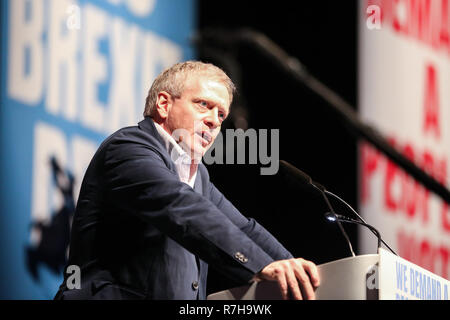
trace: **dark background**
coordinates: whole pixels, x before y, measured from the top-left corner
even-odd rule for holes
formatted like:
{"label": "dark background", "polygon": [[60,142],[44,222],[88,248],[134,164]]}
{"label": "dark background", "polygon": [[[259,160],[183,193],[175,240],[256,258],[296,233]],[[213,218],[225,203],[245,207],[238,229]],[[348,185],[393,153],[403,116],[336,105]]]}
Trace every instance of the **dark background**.
{"label": "dark background", "polygon": [[[334,117],[330,107],[308,89],[297,83],[268,59],[253,49],[245,46],[225,46],[221,48],[203,42],[197,49],[199,59],[220,65],[229,73],[238,86],[238,93],[232,106],[234,112],[243,107],[247,112],[248,127],[256,129],[280,129],[280,159],[286,160],[347,201],[353,208],[357,209],[357,139]],[[198,4],[198,27],[200,31],[215,28],[234,30],[244,27],[249,27],[266,35],[292,56],[296,57],[316,77],[352,105],[357,106],[357,1],[272,1],[263,3],[252,1],[227,1],[223,2],[200,0]],[[296,256],[305,258],[319,264],[348,256],[349,250],[337,226],[325,220],[324,214],[327,210],[323,200],[309,189],[301,189],[278,174],[273,176],[261,176],[260,165],[209,165],[211,180],[244,215],[254,218],[273,234]],[[207,291],[212,292],[229,287],[233,283],[212,271]],[[345,225],[357,254],[357,235],[355,227]],[[236,61],[240,69],[230,68],[224,61],[224,57],[230,57]],[[234,127],[232,114],[222,129]],[[339,213],[345,209],[332,202]]]}

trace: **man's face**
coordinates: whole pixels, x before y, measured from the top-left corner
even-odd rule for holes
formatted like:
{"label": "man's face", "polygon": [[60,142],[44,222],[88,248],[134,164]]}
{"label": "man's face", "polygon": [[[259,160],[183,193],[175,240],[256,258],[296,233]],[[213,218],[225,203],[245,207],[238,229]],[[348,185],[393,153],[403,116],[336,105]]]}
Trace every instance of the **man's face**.
{"label": "man's face", "polygon": [[228,92],[224,84],[215,80],[208,79],[206,75],[194,75],[188,77],[185,84],[184,91],[180,98],[175,99],[170,95],[167,104],[167,116],[162,126],[183,146],[193,159],[199,160],[206,152],[210,148],[218,134],[222,123],[228,115],[230,102]]}

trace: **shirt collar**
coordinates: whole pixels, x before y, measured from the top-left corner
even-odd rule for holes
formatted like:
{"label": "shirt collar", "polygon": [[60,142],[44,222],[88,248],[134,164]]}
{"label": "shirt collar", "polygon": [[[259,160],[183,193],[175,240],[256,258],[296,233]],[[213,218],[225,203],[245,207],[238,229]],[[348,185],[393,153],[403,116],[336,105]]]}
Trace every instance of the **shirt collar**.
{"label": "shirt collar", "polygon": [[177,162],[178,162],[180,157],[182,158],[184,164],[184,161],[186,161],[185,165],[186,164],[190,164],[191,160],[190,156],[162,126],[155,122],[154,123],[156,128],[158,132],[163,139],[165,144],[166,149],[171,157],[172,161]]}
{"label": "shirt collar", "polygon": [[159,133],[165,144],[166,149],[175,165],[178,172],[179,177],[181,181],[186,183],[193,187],[197,173],[197,169],[191,179],[189,179],[190,173],[191,157],[162,126],[155,122],[154,122],[156,130]]}

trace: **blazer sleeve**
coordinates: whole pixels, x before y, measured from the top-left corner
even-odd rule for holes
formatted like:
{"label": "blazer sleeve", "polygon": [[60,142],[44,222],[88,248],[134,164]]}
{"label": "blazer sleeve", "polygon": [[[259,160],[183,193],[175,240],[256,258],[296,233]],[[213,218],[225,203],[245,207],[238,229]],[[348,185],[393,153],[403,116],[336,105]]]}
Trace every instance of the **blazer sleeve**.
{"label": "blazer sleeve", "polygon": [[248,218],[242,215],[236,207],[210,182],[210,199],[217,207],[220,210],[237,226],[244,232],[269,255],[275,260],[280,260],[293,258],[292,254],[269,232],[253,218]]}
{"label": "blazer sleeve", "polygon": [[191,187],[180,181],[175,171],[169,169],[158,149],[144,142],[148,137],[130,139],[124,135],[119,135],[107,145],[104,157],[104,179],[106,194],[105,199],[111,209],[122,214],[128,214],[137,216],[152,225],[206,262],[240,281],[248,281],[268,264],[274,259],[250,237],[217,208],[210,200],[194,191]]}

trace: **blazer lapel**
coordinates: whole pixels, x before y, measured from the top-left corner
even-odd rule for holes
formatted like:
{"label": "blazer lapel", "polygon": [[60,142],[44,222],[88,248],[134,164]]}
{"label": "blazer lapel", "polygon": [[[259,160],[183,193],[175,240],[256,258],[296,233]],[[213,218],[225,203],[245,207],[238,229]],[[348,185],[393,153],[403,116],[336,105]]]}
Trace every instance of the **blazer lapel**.
{"label": "blazer lapel", "polygon": [[202,179],[201,174],[201,170],[198,169],[197,171],[197,175],[194,184],[194,191],[196,191],[198,193],[203,195]]}

